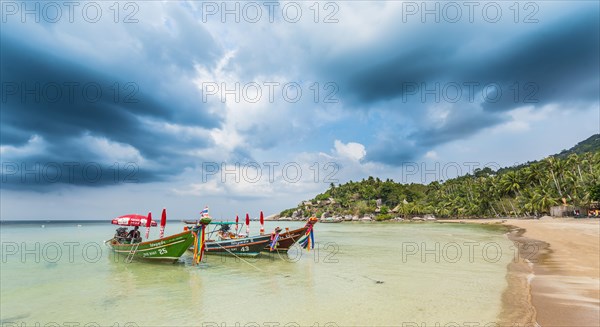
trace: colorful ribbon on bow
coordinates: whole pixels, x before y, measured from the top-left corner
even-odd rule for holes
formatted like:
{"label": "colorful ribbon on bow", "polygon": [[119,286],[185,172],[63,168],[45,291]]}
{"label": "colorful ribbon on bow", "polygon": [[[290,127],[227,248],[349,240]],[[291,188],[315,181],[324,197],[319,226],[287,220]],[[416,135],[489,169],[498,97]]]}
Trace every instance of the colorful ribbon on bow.
{"label": "colorful ribbon on bow", "polygon": [[271,235],[270,251],[274,251],[277,248],[279,236],[280,236],[278,231],[274,232]]}
{"label": "colorful ribbon on bow", "polygon": [[194,264],[197,265],[202,261],[203,256],[205,249],[205,233],[206,225],[204,224],[200,224],[202,225],[196,227],[193,232],[195,237],[194,246],[194,254],[193,256]]}
{"label": "colorful ribbon on bow", "polygon": [[304,236],[302,236],[298,242],[302,248],[306,249],[310,252],[310,249],[314,249],[314,239],[313,224],[308,224],[307,226],[307,230]]}

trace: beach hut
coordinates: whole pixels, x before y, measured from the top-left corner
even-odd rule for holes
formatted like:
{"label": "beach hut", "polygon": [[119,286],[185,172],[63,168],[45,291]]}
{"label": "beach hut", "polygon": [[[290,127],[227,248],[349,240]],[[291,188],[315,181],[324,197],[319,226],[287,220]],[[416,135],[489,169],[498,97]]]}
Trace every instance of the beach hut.
{"label": "beach hut", "polygon": [[574,217],[578,218],[583,217],[588,217],[588,207],[583,207],[567,205],[563,205],[561,206],[554,206],[550,208],[550,215],[553,217]]}

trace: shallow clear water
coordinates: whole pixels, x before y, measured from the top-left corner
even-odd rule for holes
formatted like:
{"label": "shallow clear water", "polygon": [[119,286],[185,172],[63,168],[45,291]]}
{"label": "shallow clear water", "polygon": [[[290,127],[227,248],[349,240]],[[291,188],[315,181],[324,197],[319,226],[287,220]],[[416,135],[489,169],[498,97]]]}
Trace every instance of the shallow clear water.
{"label": "shallow clear water", "polygon": [[[243,261],[228,257],[207,256],[200,266],[192,266],[190,256],[184,255],[179,264],[122,263],[122,257],[114,257],[102,242],[112,236],[115,227],[108,224],[49,224],[43,228],[39,225],[1,225],[2,248],[0,318],[5,326],[66,325],[171,326],[193,325],[216,326],[279,326],[296,324],[306,326],[392,325],[481,324],[496,322],[501,308],[501,296],[506,286],[506,266],[513,258],[511,244],[501,230],[462,224],[367,224],[363,223],[317,224],[314,232],[318,247],[310,252],[295,247],[287,254],[266,256]],[[282,223],[268,222],[265,230],[270,231],[276,226],[299,228],[301,223]],[[183,224],[172,222],[167,226],[166,235],[182,231]],[[252,231],[259,230],[256,222]],[[159,232],[153,230],[151,238]]]}

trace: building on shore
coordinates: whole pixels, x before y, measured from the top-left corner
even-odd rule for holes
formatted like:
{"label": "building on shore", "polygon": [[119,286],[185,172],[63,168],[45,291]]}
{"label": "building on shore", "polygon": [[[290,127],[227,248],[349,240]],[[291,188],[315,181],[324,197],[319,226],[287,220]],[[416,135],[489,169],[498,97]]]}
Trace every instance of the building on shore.
{"label": "building on shore", "polygon": [[600,217],[600,202],[593,202],[588,206],[574,206],[570,205],[552,206],[550,209],[550,215],[553,217]]}

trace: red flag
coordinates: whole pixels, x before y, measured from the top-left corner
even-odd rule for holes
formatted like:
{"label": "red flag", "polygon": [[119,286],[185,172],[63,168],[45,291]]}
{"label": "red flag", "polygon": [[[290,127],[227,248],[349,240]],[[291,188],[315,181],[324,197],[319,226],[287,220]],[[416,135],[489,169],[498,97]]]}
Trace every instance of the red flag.
{"label": "red flag", "polygon": [[163,238],[164,234],[164,230],[166,225],[166,210],[167,209],[163,208],[161,220],[160,227],[160,238]]}
{"label": "red flag", "polygon": [[238,227],[239,217],[240,216],[236,215],[236,221],[235,219],[236,225],[236,233],[238,233]]}
{"label": "red flag", "polygon": [[146,222],[146,239],[148,239],[149,238],[150,228],[152,224],[152,219],[151,212],[149,212],[148,215]]}
{"label": "red flag", "polygon": [[250,218],[248,214],[246,214],[246,225],[249,225],[250,223]]}

